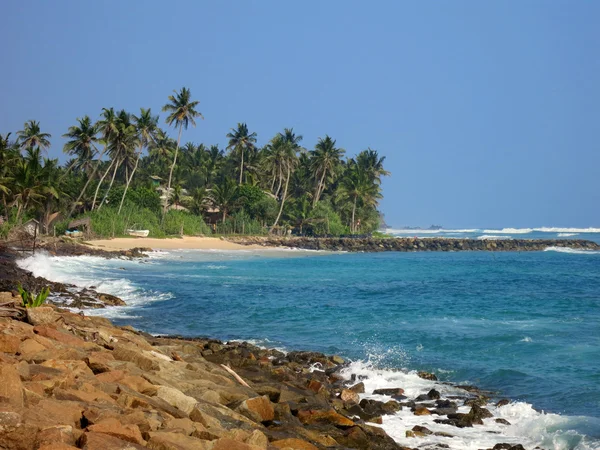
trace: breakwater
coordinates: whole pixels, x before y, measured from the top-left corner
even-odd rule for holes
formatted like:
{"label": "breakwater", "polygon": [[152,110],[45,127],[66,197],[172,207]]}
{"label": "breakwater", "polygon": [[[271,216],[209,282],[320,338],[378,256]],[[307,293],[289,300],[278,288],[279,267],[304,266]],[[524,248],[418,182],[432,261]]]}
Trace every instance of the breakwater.
{"label": "breakwater", "polygon": [[594,242],[585,240],[557,239],[506,239],[490,240],[439,238],[321,238],[299,237],[257,236],[238,236],[226,238],[229,241],[244,245],[260,245],[270,247],[284,247],[317,250],[360,252],[372,252],[395,251],[405,252],[422,251],[542,251],[550,247],[572,248],[570,249],[600,251],[600,245]]}

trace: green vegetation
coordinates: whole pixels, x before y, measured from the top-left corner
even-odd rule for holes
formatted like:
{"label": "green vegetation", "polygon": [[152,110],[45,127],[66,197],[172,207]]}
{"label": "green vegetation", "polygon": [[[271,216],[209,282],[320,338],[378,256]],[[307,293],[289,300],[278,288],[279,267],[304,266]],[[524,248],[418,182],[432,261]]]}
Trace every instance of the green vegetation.
{"label": "green vegetation", "polygon": [[64,233],[71,219],[91,217],[92,234],[106,237],[126,235],[128,229],[148,229],[153,238],[173,235],[289,233],[308,235],[335,235],[372,233],[379,225],[378,203],[381,198],[381,178],[389,174],[383,167],[384,159],[375,150],[365,149],[349,159],[331,136],[320,137],[311,150],[302,147],[303,137],[289,127],[277,133],[263,146],[258,146],[258,135],[242,122],[223,135],[227,140],[227,147],[182,142],[184,131],[202,117],[189,89],[183,88],[169,97],[163,111],[168,114],[164,122],[175,129],[178,138],[173,139],[160,126],[161,119],[149,109],[140,108],[139,115],[104,107],[97,121],[83,115],[63,136],[66,140],[63,151],[71,157],[62,167],[56,159],[46,158],[52,136],[43,132],[39,122],[30,119],[19,132],[0,135],[0,220],[0,239],[9,236],[11,228],[33,217],[41,223],[41,233]]}
{"label": "green vegetation", "polygon": [[22,306],[28,308],[33,308],[38,307],[44,304],[46,300],[50,293],[50,288],[48,287],[43,288],[38,294],[31,292],[27,291],[19,284],[17,287],[22,299]]}

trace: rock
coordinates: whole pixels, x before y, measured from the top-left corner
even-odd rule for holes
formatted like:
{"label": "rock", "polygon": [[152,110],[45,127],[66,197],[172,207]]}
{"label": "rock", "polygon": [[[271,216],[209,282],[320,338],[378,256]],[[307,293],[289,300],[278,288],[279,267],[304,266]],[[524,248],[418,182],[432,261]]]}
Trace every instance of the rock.
{"label": "rock", "polygon": [[330,358],[332,362],[338,365],[341,365],[345,363],[345,361],[342,357],[335,355],[334,356],[330,356],[332,357]]}
{"label": "rock", "polygon": [[441,395],[440,394],[437,390],[433,389],[432,389],[427,393],[427,397],[430,399],[435,400],[440,399]]}
{"label": "rock", "polygon": [[12,426],[0,427],[0,448],[3,450],[28,450],[36,448],[38,427],[32,424],[23,423],[17,426]]}
{"label": "rock", "polygon": [[126,376],[119,380],[119,383],[129,387],[134,390],[138,392],[149,396],[153,396],[157,395],[158,388],[154,385],[149,382],[145,379],[139,376]]}
{"label": "rock", "polygon": [[148,449],[157,450],[213,450],[213,443],[210,441],[200,440],[196,438],[177,433],[158,431],[160,432],[150,432],[147,447]]}
{"label": "rock", "polygon": [[435,374],[423,371],[421,371],[417,373],[418,376],[423,379],[435,381],[438,381],[438,379],[436,375]]}
{"label": "rock", "polygon": [[215,440],[212,444],[211,450],[263,450],[267,447],[261,447],[242,442],[226,437]]}
{"label": "rock", "polygon": [[127,361],[134,363],[141,369],[145,371],[157,370],[159,369],[159,365],[156,359],[151,358],[144,354],[138,348],[122,344],[117,344],[113,352],[113,356],[116,360]]}
{"label": "rock", "polygon": [[349,388],[350,390],[359,394],[364,393],[365,393],[365,387],[364,382],[360,382]]}
{"label": "rock", "polygon": [[392,396],[397,395],[403,395],[404,393],[404,389],[400,388],[384,388],[382,389],[377,389],[373,391],[373,394],[380,395]]}
{"label": "rock", "polygon": [[0,352],[14,354],[19,351],[19,347],[21,343],[21,339],[17,336],[3,333],[0,333]]}
{"label": "rock", "polygon": [[139,429],[136,425],[123,425],[116,419],[110,418],[88,427],[88,431],[106,434],[120,439],[126,441],[141,445],[146,444]]}
{"label": "rock", "polygon": [[337,413],[333,410],[317,410],[307,409],[307,410],[299,410],[297,416],[301,423],[305,424],[328,424],[340,427],[351,427],[355,425],[353,421]]}
{"label": "rock", "polygon": [[268,445],[268,439],[264,433],[258,430],[254,430],[251,434],[245,441],[247,444],[251,445],[256,446],[262,449],[266,449]]}
{"label": "rock", "polygon": [[271,445],[279,449],[304,450],[318,450],[318,448],[308,442],[300,439],[294,438],[284,439],[278,440],[271,442]]}
{"label": "rock", "polygon": [[501,418],[496,418],[494,422],[506,425],[511,425],[511,424],[508,420]]}
{"label": "rock", "polygon": [[20,343],[17,351],[21,354],[21,358],[27,360],[33,356],[43,351],[47,348],[38,342],[34,339],[26,339]]}
{"label": "rock", "polygon": [[127,441],[122,440],[116,437],[102,433],[90,432],[86,432],[81,437],[79,441],[80,448],[84,450],[144,450],[146,447]]}
{"label": "rock", "polygon": [[61,318],[60,314],[57,313],[52,307],[46,306],[41,306],[34,308],[26,308],[27,320],[31,325],[49,325],[56,324]]}
{"label": "rock", "polygon": [[34,333],[69,346],[80,348],[86,348],[90,345],[87,344],[93,345],[94,344],[87,343],[80,338],[71,334],[64,332],[58,330],[47,325],[36,325],[34,328]]}
{"label": "rock", "polygon": [[126,304],[123,300],[118,297],[109,294],[99,293],[98,294],[98,299],[103,303],[107,305],[114,306],[126,306]]}
{"label": "rock", "polygon": [[431,411],[427,408],[423,406],[420,405],[416,407],[414,411],[414,415],[420,416],[427,415],[431,415]]}
{"label": "rock", "polygon": [[49,444],[44,444],[40,446],[38,450],[76,450],[79,448],[77,447],[62,443],[51,443]]}
{"label": "rock", "polygon": [[37,438],[40,446],[55,444],[61,444],[74,447],[76,439],[73,431],[73,427],[69,425],[57,425],[59,426],[48,427],[43,429],[38,433]]}
{"label": "rock", "polygon": [[502,399],[495,404],[497,405],[495,406],[500,407],[510,404],[510,401],[507,399]]}
{"label": "rock", "polygon": [[412,429],[413,433],[414,431],[415,436],[424,436],[433,434],[433,432],[427,428],[423,426],[415,425]]}
{"label": "rock", "polygon": [[340,399],[345,402],[348,403],[354,404],[358,404],[360,400],[359,394],[349,389],[343,389],[340,395]]}
{"label": "rock", "polygon": [[22,421],[22,417],[19,413],[12,411],[8,409],[2,408],[0,411],[0,427],[11,427],[19,425]]}
{"label": "rock", "polygon": [[7,404],[13,407],[23,407],[24,401],[23,385],[16,367],[8,364],[0,363],[0,406],[3,404]]}
{"label": "rock", "polygon": [[267,396],[262,396],[249,399],[243,401],[237,409],[237,411],[256,422],[266,422],[274,420],[274,409],[272,404]]}
{"label": "rock", "polygon": [[168,403],[173,406],[188,414],[192,411],[197,403],[196,399],[192,397],[186,395],[182,392],[174,388],[166,386],[158,386],[156,393],[156,397],[160,398]]}
{"label": "rock", "polygon": [[115,360],[114,356],[109,352],[95,352],[86,357],[85,361],[88,366],[92,371],[95,375],[96,374],[112,371],[112,364]]}

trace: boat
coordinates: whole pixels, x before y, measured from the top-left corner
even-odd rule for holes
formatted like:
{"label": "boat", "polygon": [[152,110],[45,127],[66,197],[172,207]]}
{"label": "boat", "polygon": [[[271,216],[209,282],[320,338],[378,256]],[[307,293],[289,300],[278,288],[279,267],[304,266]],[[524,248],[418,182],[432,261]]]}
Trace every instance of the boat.
{"label": "boat", "polygon": [[127,231],[128,235],[138,237],[147,237],[149,234],[149,230],[143,230],[131,229],[127,229]]}

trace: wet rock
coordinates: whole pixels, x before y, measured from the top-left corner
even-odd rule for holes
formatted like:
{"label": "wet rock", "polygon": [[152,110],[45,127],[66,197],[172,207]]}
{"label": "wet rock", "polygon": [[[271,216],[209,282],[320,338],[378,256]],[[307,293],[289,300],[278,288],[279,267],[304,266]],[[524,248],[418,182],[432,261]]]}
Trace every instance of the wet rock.
{"label": "wet rock", "polygon": [[510,404],[510,401],[507,399],[500,399],[496,404],[497,407],[501,407]]}
{"label": "wet rock", "polygon": [[440,394],[437,390],[433,389],[431,389],[427,394],[427,398],[435,400],[440,399]]}
{"label": "wet rock", "polygon": [[430,410],[423,406],[419,405],[415,407],[414,414],[414,415],[421,416],[426,415],[430,415],[432,414]]}
{"label": "wet rock", "polygon": [[380,395],[385,395],[389,396],[402,395],[404,394],[404,389],[400,388],[384,388],[382,389],[377,389],[373,391],[373,394]]}
{"label": "wet rock", "polygon": [[494,422],[506,425],[511,425],[511,424],[508,420],[501,418],[496,418]]}
{"label": "wet rock", "polygon": [[359,403],[360,399],[358,393],[352,390],[348,389],[343,389],[340,395],[340,399],[344,402],[348,403],[355,404]]}
{"label": "wet rock", "polygon": [[438,379],[436,375],[435,374],[423,371],[421,371],[417,373],[418,376],[423,379],[435,381],[438,381]]}
{"label": "wet rock", "polygon": [[123,300],[118,297],[108,294],[102,293],[98,293],[98,299],[103,303],[106,305],[115,306],[126,306],[126,304]]}
{"label": "wet rock", "polygon": [[307,409],[298,411],[297,416],[301,423],[306,424],[326,424],[333,425],[337,427],[351,427],[355,425],[353,421],[332,410],[321,410]]}
{"label": "wet rock", "polygon": [[360,382],[349,388],[349,389],[354,392],[359,394],[364,393],[365,393],[365,387],[364,382]]}

